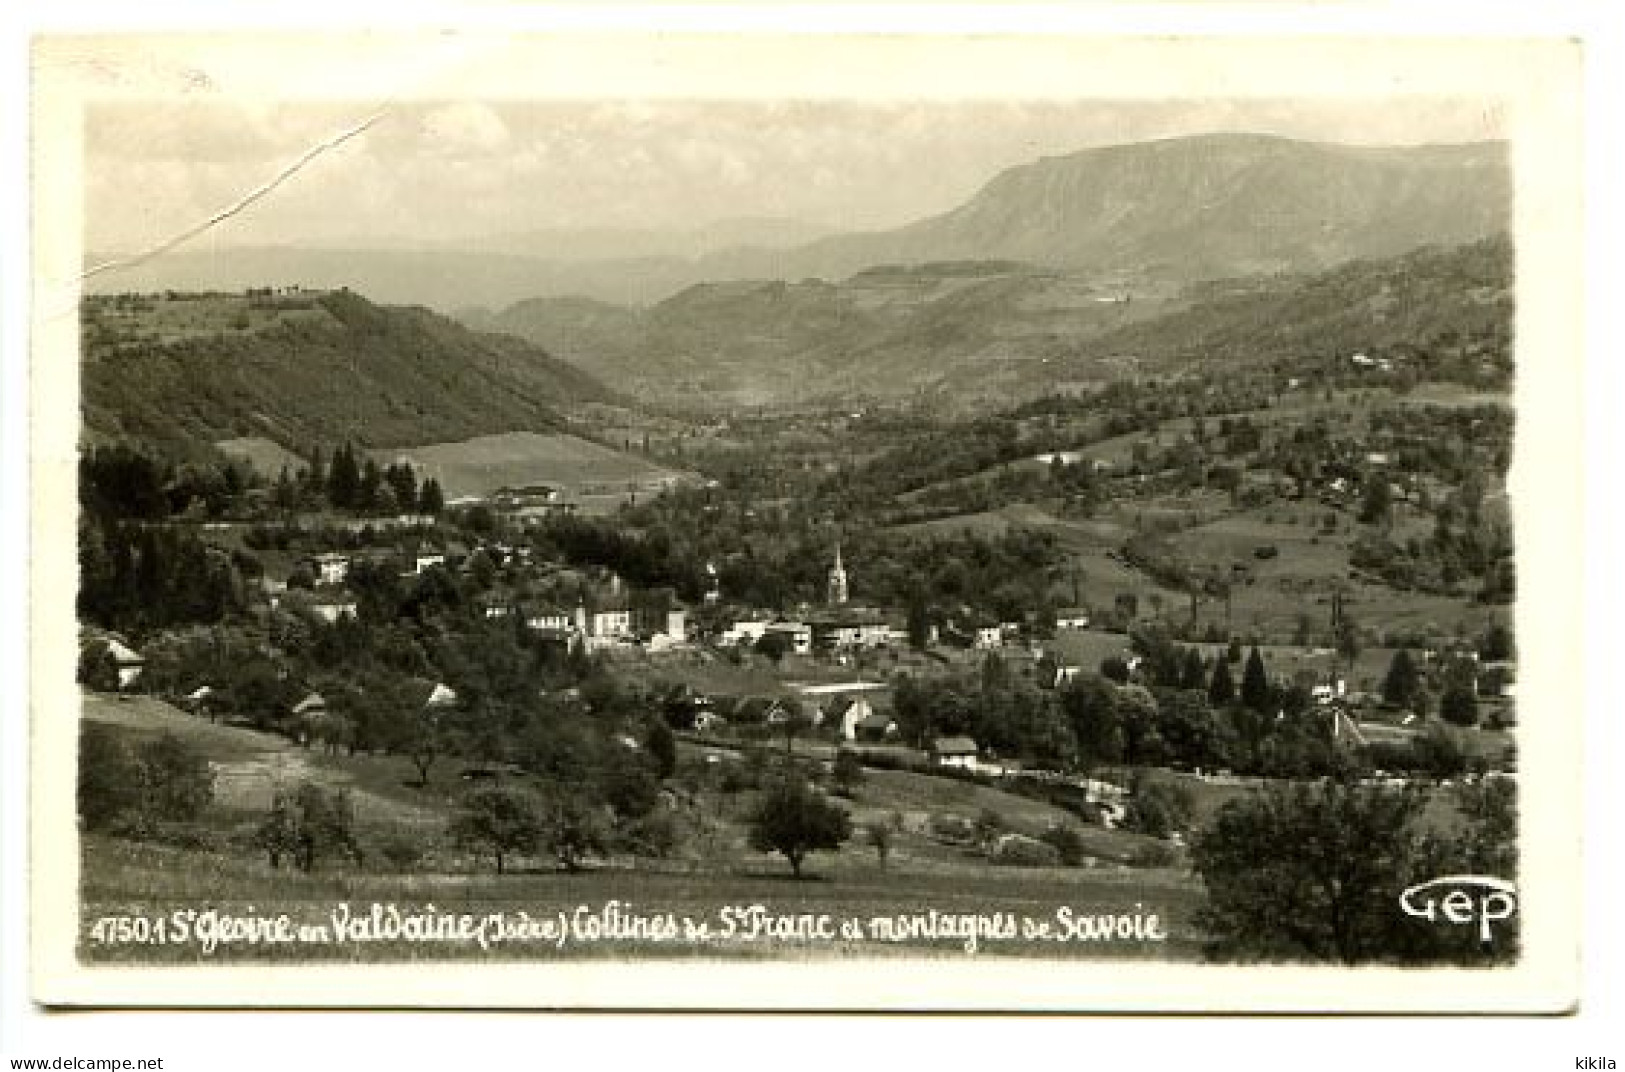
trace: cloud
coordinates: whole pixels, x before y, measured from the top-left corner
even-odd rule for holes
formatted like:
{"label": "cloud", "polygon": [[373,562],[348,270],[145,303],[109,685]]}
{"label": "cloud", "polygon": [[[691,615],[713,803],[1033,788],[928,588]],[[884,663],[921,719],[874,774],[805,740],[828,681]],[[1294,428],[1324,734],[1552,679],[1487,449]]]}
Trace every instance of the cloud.
{"label": "cloud", "polygon": [[[497,230],[582,226],[688,229],[721,219],[764,215],[831,220],[859,230],[899,225],[958,205],[1005,167],[1096,145],[1212,129],[1256,130],[1331,140],[1458,140],[1495,135],[1496,119],[1484,114],[1484,102],[1284,101],[597,101],[404,101],[364,134],[311,166],[215,236],[221,242],[351,243],[377,239],[443,242]],[[87,116],[87,243],[98,250],[136,249],[191,226],[377,106],[360,102],[155,102],[97,106]]]}
{"label": "cloud", "polygon": [[484,104],[468,102],[437,107],[423,116],[420,122],[419,135],[427,145],[443,156],[497,153],[509,145],[510,137],[507,125],[492,107]]}

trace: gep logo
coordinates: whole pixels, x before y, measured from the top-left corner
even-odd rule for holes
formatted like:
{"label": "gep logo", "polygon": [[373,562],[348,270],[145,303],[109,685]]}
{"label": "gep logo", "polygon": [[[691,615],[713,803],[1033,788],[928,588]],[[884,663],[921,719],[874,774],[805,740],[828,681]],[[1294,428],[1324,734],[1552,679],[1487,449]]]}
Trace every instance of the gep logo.
{"label": "gep logo", "polygon": [[1432,922],[1441,919],[1452,925],[1478,923],[1480,942],[1491,943],[1493,923],[1511,918],[1517,911],[1516,885],[1506,880],[1485,876],[1455,875],[1439,877],[1404,890],[1399,899],[1405,914]]}

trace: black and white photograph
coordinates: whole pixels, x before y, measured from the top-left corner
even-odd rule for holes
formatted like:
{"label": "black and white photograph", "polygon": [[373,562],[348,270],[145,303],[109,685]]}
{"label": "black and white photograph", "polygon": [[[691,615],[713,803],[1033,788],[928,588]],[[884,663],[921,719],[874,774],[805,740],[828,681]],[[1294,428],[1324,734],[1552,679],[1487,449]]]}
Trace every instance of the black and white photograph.
{"label": "black and white photograph", "polygon": [[1578,793],[1578,51],[1561,42],[1016,39],[310,39],[242,34],[37,40],[33,329],[32,875],[35,998],[48,1004],[545,1005],[549,1007],[1564,1012],[1578,996]]}

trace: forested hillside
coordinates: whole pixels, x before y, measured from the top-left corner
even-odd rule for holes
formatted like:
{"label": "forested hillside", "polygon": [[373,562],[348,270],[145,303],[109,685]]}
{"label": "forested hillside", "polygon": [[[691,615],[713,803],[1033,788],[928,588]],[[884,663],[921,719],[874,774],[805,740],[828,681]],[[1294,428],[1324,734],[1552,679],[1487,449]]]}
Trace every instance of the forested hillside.
{"label": "forested hillside", "polygon": [[87,299],[83,312],[83,410],[88,441],[138,441],[174,454],[194,454],[202,445],[240,437],[263,437],[297,452],[312,442],[353,441],[375,447],[415,444],[507,431],[556,431],[562,427],[558,409],[580,401],[609,399],[612,394],[592,377],[517,338],[475,332],[421,308],[380,307],[349,291],[274,293],[267,290],[238,294],[119,295]]}

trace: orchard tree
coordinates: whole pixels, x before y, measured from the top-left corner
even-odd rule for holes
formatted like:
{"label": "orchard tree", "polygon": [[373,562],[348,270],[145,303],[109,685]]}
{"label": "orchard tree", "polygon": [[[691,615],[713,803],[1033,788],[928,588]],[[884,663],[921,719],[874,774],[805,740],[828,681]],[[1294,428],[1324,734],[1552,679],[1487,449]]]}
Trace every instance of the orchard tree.
{"label": "orchard tree", "polygon": [[849,813],[831,802],[794,773],[787,773],[783,780],[766,791],[752,815],[750,822],[750,845],[756,851],[781,853],[788,860],[795,878],[801,878],[803,861],[810,852],[821,850],[835,851],[851,836],[852,828]]}
{"label": "orchard tree", "polygon": [[542,798],[541,844],[570,872],[578,871],[586,856],[607,853],[610,841],[611,826],[605,805],[594,798],[584,785],[561,782],[550,787]]}
{"label": "orchard tree", "polygon": [[453,838],[461,847],[487,852],[493,857],[497,874],[504,874],[507,856],[535,851],[543,841],[546,832],[541,801],[531,791],[515,786],[491,786],[471,792],[462,802],[461,809],[450,828]]}
{"label": "orchard tree", "polygon": [[864,832],[870,843],[875,849],[881,871],[886,870],[893,843],[893,830],[887,822],[880,820],[874,820],[864,825]]}

